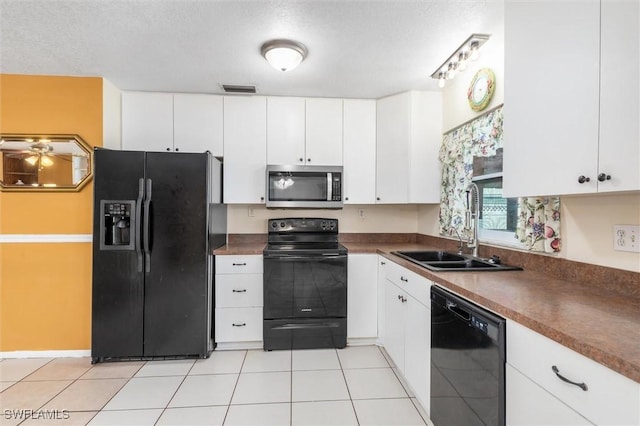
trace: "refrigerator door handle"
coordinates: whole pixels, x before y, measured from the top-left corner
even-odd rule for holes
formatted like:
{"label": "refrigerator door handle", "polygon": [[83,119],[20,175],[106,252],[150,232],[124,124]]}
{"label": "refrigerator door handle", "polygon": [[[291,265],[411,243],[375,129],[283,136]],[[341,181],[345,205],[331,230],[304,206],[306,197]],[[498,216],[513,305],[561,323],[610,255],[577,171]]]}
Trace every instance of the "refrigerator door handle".
{"label": "refrigerator door handle", "polygon": [[144,205],[144,222],[145,226],[144,233],[144,237],[145,267],[145,272],[150,272],[150,233],[151,229],[150,222],[150,207],[152,195],[152,179],[146,179],[146,191]]}
{"label": "refrigerator door handle", "polygon": [[135,207],[135,243],[134,243],[137,256],[137,271],[142,273],[143,259],[141,233],[142,209],[142,202],[144,194],[144,179],[140,177],[139,182],[139,189]]}

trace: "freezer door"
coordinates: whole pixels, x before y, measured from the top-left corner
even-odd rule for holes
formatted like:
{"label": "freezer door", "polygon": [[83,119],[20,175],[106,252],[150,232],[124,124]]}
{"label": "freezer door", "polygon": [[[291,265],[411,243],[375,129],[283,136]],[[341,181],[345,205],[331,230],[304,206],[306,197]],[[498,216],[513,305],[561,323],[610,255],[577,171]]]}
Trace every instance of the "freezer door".
{"label": "freezer door", "polygon": [[209,349],[210,339],[208,304],[212,286],[208,271],[210,258],[207,241],[209,178],[208,170],[209,158],[208,153],[146,153],[146,202],[149,220],[143,226],[143,234],[149,250],[146,265],[144,327],[144,356],[206,355]]}
{"label": "freezer door", "polygon": [[[93,361],[113,357],[131,357],[142,356],[143,326],[143,284],[142,259],[138,235],[136,235],[136,218],[139,214],[140,182],[144,177],[144,152],[114,151],[97,149],[94,153],[94,214],[92,286],[92,355]],[[105,215],[114,213],[113,209],[115,205],[120,206],[129,206],[127,213],[133,225],[126,236],[127,245],[116,239],[113,234],[105,234]]]}

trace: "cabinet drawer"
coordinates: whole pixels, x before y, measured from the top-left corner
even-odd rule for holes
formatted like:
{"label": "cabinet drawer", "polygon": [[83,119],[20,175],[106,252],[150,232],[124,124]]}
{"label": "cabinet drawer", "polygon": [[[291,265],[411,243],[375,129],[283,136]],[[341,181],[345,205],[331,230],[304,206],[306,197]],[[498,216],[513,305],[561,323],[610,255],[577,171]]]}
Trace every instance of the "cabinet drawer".
{"label": "cabinet drawer", "polygon": [[[507,362],[549,392],[592,422],[601,425],[636,425],[640,424],[640,384],[635,382],[572,350],[513,321],[507,321]],[[559,374],[572,381],[587,384],[586,392],[577,386],[565,382],[558,378],[552,369],[553,365],[557,367]]]}
{"label": "cabinet drawer", "polygon": [[254,307],[263,307],[263,274],[222,274],[216,276],[215,290],[216,300],[215,298],[216,308]]}
{"label": "cabinet drawer", "polygon": [[216,308],[215,313],[215,338],[216,342],[232,342],[255,341],[261,341],[263,334],[263,311],[261,307],[256,308]]}
{"label": "cabinet drawer", "polygon": [[262,255],[226,255],[222,256],[216,256],[216,274],[224,274],[247,273],[262,274],[263,270]]}
{"label": "cabinet drawer", "polygon": [[520,372],[507,364],[505,369],[506,379],[506,391],[508,396],[506,402],[506,424],[512,426],[555,426],[559,425],[586,426],[593,424],[538,385],[525,376]]}
{"label": "cabinet drawer", "polygon": [[427,279],[399,265],[389,261],[388,267],[386,269],[386,278],[404,290],[422,304],[428,307],[430,306],[430,290],[431,282]]}

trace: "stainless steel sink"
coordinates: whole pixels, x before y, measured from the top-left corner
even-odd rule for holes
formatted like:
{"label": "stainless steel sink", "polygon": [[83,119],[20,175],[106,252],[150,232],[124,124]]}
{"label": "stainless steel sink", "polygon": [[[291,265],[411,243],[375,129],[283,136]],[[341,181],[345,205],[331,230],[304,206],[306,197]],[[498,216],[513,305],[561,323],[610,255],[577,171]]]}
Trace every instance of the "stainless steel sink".
{"label": "stainless steel sink", "polygon": [[391,253],[396,255],[432,271],[493,271],[520,270],[523,268],[502,264],[494,259],[487,259],[477,258],[472,256],[441,251],[398,251]]}

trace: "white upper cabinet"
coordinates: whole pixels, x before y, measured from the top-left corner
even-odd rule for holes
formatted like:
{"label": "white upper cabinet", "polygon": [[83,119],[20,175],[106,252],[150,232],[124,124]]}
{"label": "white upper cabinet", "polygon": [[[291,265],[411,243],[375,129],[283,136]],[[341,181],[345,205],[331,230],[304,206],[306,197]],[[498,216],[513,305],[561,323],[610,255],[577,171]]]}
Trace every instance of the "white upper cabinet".
{"label": "white upper cabinet", "polygon": [[246,97],[238,96],[224,96],[224,103],[224,202],[245,204],[258,203],[264,203],[266,186],[265,176],[266,170],[266,133],[267,127],[266,98],[259,96]]}
{"label": "white upper cabinet", "polygon": [[505,95],[504,144],[504,194],[508,197],[589,193],[640,189],[639,168],[638,80],[639,72],[639,6],[637,1],[612,0],[579,2],[569,1],[509,1],[505,4]]}
{"label": "white upper cabinet", "polygon": [[309,98],[269,97],[267,101],[268,108],[267,117],[267,163],[285,165],[342,165],[342,140],[343,124],[342,99]]}
{"label": "white upper cabinet", "polygon": [[368,100],[345,99],[343,105],[343,134],[344,196],[344,204],[375,204],[376,178],[376,100]]}
{"label": "white upper cabinet", "polygon": [[173,95],[168,93],[122,92],[122,149],[127,150],[152,151],[173,151]]}
{"label": "white upper cabinet", "polygon": [[[598,192],[636,190],[640,189],[640,25],[640,2],[631,0],[609,0],[601,2],[601,29],[600,130],[598,169]],[[601,182],[602,174],[605,180]],[[611,176],[609,180],[605,178]]]}
{"label": "white upper cabinet", "polygon": [[208,150],[215,156],[223,156],[223,97],[215,95],[191,94],[174,94],[173,98],[174,142],[174,150],[182,152],[203,152]]}
{"label": "white upper cabinet", "polygon": [[201,95],[139,92],[122,92],[122,147],[126,150],[192,152],[210,152],[216,156],[222,156],[222,123],[223,119],[222,102],[222,97],[214,95]]}
{"label": "white upper cabinet", "polygon": [[306,165],[328,165],[339,166],[343,164],[342,160],[343,140],[343,99],[314,98],[308,98],[306,101],[306,108],[305,112],[306,120]]}
{"label": "white upper cabinet", "polygon": [[377,156],[376,202],[385,204],[394,203],[440,203],[440,166],[438,155],[442,137],[442,96],[440,92],[411,91],[379,99],[377,103]]}
{"label": "white upper cabinet", "polygon": [[267,164],[282,165],[304,165],[306,161],[305,154],[305,98],[278,97],[269,97],[267,100]]}

